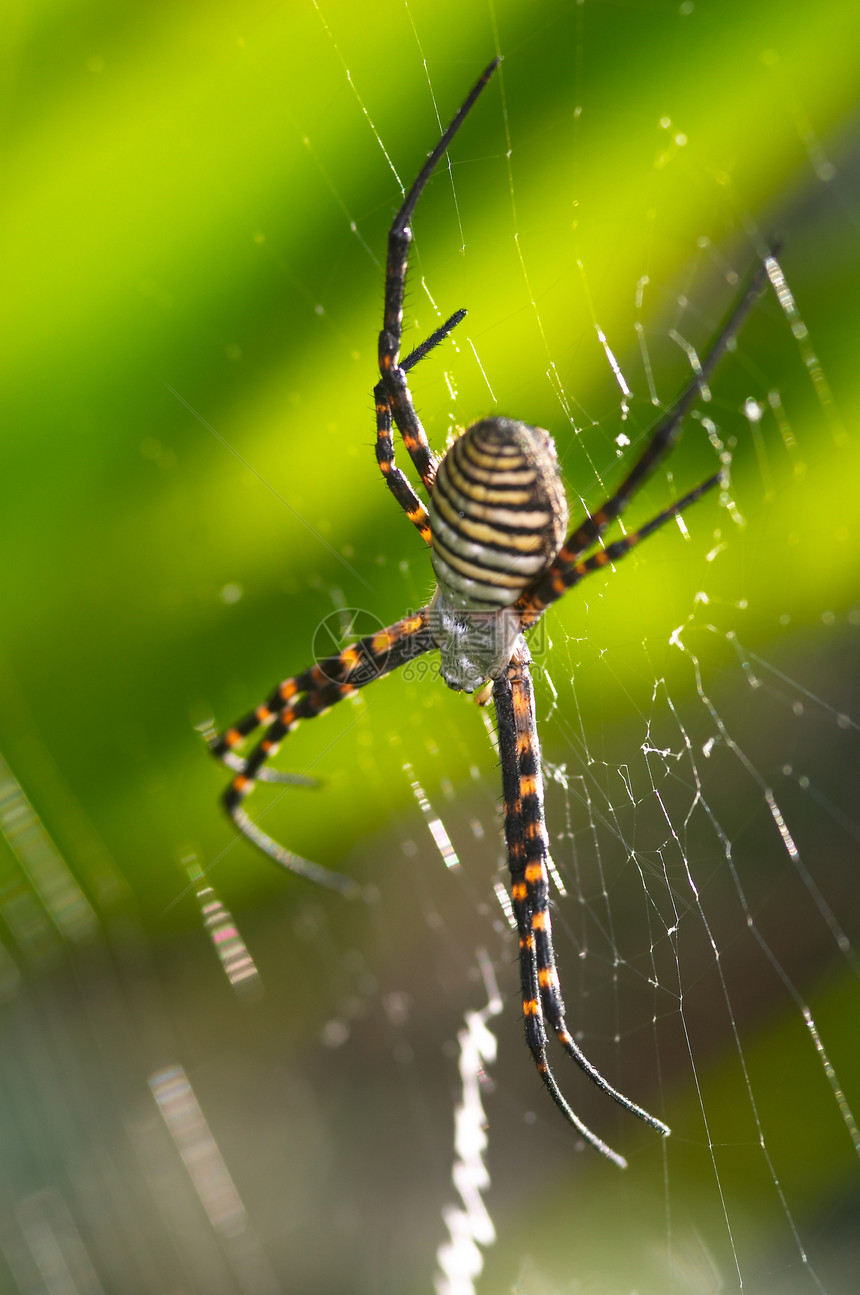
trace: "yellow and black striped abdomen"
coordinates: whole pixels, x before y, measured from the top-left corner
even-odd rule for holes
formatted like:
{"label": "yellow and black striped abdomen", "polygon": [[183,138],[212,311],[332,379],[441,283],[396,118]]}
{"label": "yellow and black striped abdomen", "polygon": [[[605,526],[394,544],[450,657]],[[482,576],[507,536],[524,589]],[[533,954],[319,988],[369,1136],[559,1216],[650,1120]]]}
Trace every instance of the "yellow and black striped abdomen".
{"label": "yellow and black striped abdomen", "polygon": [[471,425],[446,453],[438,468],[429,505],[432,531],[432,561],[436,578],[450,600],[468,606],[493,608],[511,605],[553,559],[567,536],[568,508],[559,472],[555,445],[546,431],[509,418],[491,418]]}

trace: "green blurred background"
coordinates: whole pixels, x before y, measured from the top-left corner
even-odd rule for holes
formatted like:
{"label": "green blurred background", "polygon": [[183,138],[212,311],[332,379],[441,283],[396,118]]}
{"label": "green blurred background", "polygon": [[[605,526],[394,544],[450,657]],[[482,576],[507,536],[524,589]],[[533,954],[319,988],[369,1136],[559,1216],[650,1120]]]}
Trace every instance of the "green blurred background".
{"label": "green blurred background", "polygon": [[[475,949],[488,948],[507,999],[490,1111],[491,1210],[502,1235],[479,1290],[502,1291],[814,1290],[850,1290],[860,1185],[850,1126],[802,1017],[807,1004],[849,1104],[858,1101],[857,882],[857,358],[860,192],[856,3],[478,3],[106,5],[14,4],[3,38],[1,752],[94,909],[97,922],[65,923],[24,854],[1,849],[7,939],[3,1245],[9,1290],[49,1290],[26,1219],[72,1218],[103,1290],[427,1290],[449,1189],[457,1029],[483,996]],[[404,184],[494,51],[505,60],[419,206],[407,311],[410,345],[459,305],[470,310],[459,336],[416,370],[412,387],[432,443],[493,409],[545,426],[555,433],[571,499],[595,506],[618,476],[620,448],[641,438],[678,388],[690,369],[673,329],[702,352],[761,248],[775,235],[804,326],[792,327],[770,292],[717,375],[707,413],[733,451],[732,509],[710,498],[688,516],[689,542],[672,527],[551,614],[539,700],[555,856],[571,893],[556,918],[570,1012],[609,1078],[663,1113],[677,1133],[665,1150],[563,1074],[586,1118],[636,1162],[624,1178],[573,1150],[520,1045],[512,945],[492,892],[500,859],[496,762],[475,706],[427,680],[396,678],[293,738],[280,764],[318,774],[325,788],[292,793],[267,813],[269,829],[297,850],[375,887],[359,908],[280,875],[233,835],[216,802],[224,782],[194,726],[227,724],[310,659],[319,622],[344,606],[390,621],[425,602],[432,586],[427,556],[375,469],[372,393],[386,231]],[[166,1064],[183,1065],[248,1212],[239,1233],[211,1228],[159,1126],[145,1079]],[[193,853],[241,928],[268,992],[250,1004],[220,974],[183,861]],[[707,428],[692,420],[679,450],[632,511],[642,520],[715,469]],[[448,876],[432,846],[411,781],[441,810],[464,867]],[[633,391],[627,414],[594,324],[599,324]],[[787,851],[764,793],[771,786],[803,860]],[[750,396],[766,410],[758,423],[740,412]],[[698,911],[684,864],[697,870]]]}

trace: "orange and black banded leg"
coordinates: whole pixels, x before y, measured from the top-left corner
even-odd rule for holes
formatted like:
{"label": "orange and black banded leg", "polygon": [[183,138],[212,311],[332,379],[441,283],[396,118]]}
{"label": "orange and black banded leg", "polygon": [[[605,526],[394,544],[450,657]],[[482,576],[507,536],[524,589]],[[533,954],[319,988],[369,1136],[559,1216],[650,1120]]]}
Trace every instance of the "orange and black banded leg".
{"label": "orange and black banded leg", "polygon": [[[396,466],[392,430],[391,408],[384,383],[380,380],[374,389],[377,428],[376,455],[380,469],[394,497],[428,544],[432,543],[430,521],[426,508],[419,499],[402,470]],[[468,313],[462,309],[453,314],[444,324],[404,359],[400,367],[406,373],[449,335]]]}
{"label": "orange and black banded leg", "polygon": [[[244,809],[244,803],[257,781],[265,780],[270,771],[264,765],[276,754],[283,739],[296,728],[300,720],[318,716],[365,685],[411,661],[434,646],[428,623],[427,608],[367,637],[279,685],[263,703],[210,743],[211,753],[238,771],[223,796],[225,808],[243,835],[280,866],[330,888],[349,894],[358,891],[356,882],[289,851],[265,833]],[[267,727],[265,736],[245,758],[239,757],[237,750],[260,725]],[[293,775],[286,775],[286,780],[295,781]],[[268,780],[285,780],[280,776]]]}
{"label": "orange and black banded leg", "polygon": [[618,562],[645,539],[668,522],[677,517],[706,493],[725,480],[721,472],[715,474],[673,503],[637,530],[605,546],[589,557],[573,562],[556,560],[525,592],[516,605],[521,617],[521,627],[525,630],[534,625],[547,608],[588,575]]}
{"label": "orange and black banded leg", "polygon": [[665,1136],[670,1132],[666,1125],[612,1087],[581,1051],[568,1030],[554,953],[549,905],[548,840],[545,823],[542,772],[527,651],[518,650],[503,676],[494,683],[493,693],[496,709],[504,789],[506,834],[512,879],[512,899],[519,934],[521,978],[526,1039],[539,1073],[557,1106],[589,1143],[622,1168],[627,1163],[582,1122],[563,1097],[546,1058],[548,1024],[564,1049],[601,1091]]}
{"label": "orange and black banded leg", "polygon": [[[555,585],[557,598],[569,585],[563,582],[567,572],[578,564],[582,555],[624,511],[630,500],[663,459],[678,438],[684,419],[710,377],[742,328],[754,304],[761,294],[768,278],[768,264],[766,259],[751,277],[747,286],[720,329],[697,373],[682,392],[652,433],[643,452],[615,493],[597,510],[585,518],[571,533],[542,580],[542,591]],[[711,478],[675,505],[668,515],[673,516],[700,497],[720,479],[718,475]],[[551,596],[544,605],[555,600]],[[778,247],[770,254],[777,255]]]}
{"label": "orange and black banded leg", "polygon": [[386,270],[383,325],[378,342],[378,359],[381,382],[391,414],[425,488],[431,490],[438,459],[431,449],[415,408],[406,378],[407,366],[400,361],[403,318],[403,308],[409,249],[412,239],[411,220],[418,201],[433,171],[473,105],[495,70],[499,60],[495,59],[485,70],[430,154],[404,200],[389,230]]}

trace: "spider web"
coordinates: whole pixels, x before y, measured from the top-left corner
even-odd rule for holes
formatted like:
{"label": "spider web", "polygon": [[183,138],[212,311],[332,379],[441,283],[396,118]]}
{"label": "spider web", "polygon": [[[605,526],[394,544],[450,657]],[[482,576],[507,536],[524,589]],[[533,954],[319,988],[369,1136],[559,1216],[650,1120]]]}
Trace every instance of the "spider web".
{"label": "spider web", "polygon": [[[223,615],[272,570],[302,567],[328,634],[333,612],[347,638],[359,612],[386,622],[427,601],[428,557],[373,476],[372,423],[357,433],[355,400],[368,397],[384,231],[400,191],[489,54],[505,60],[420,205],[406,323],[415,342],[460,304],[471,312],[456,336],[413,373],[417,404],[435,448],[472,418],[497,409],[553,430],[574,512],[600,504],[696,365],[762,248],[784,230],[779,274],[687,424],[683,440],[628,514],[642,521],[724,463],[732,483],[609,572],[593,576],[546,617],[532,641],[556,888],[553,923],[569,1020],[584,1050],[613,1084],[672,1125],[666,1143],[611,1105],[557,1054],[555,1073],[578,1113],[631,1163],[623,1175],[581,1146],[546,1097],[523,1046],[490,714],[446,692],[425,660],[301,732],[281,763],[325,779],[325,791],[260,805],[300,851],[362,879],[365,902],[354,906],[266,873],[256,896],[232,878],[258,874],[241,844],[189,845],[212,811],[212,780],[185,774],[158,931],[185,919],[176,944],[146,935],[134,897],[46,753],[39,797],[11,762],[0,765],[7,954],[0,948],[14,1181],[0,1234],[11,1289],[30,1290],[384,1291],[437,1290],[844,1292],[856,1271],[860,1089],[857,1059],[858,637],[850,328],[840,310],[857,269],[841,255],[857,239],[857,131],[845,103],[797,73],[808,32],[727,6],[719,27],[703,7],[579,4],[549,19],[496,0],[470,10],[383,3],[373,13],[383,43],[367,41],[366,20],[333,0],[287,15],[263,11],[231,47],[224,102],[256,95],[272,141],[242,139],[236,156],[288,157],[299,232],[286,251],[261,229],[268,281],[316,344],[315,360],[280,353],[234,417],[202,408],[171,368],[170,385],[216,468],[187,468],[183,486],[201,513],[243,518],[215,553]],[[327,432],[342,434],[349,480],[338,484],[283,466],[284,424],[309,412]],[[283,641],[244,647],[234,710],[305,659],[307,645]],[[819,52],[834,84],[852,47],[835,4]],[[746,84],[721,99],[722,129],[696,109],[732,67]],[[299,250],[319,219],[328,229],[325,273],[304,266]],[[344,385],[320,414],[319,353]],[[65,860],[35,812],[39,798],[74,851]],[[361,153],[364,180],[342,180],[350,148]],[[768,176],[767,130],[781,178]],[[201,725],[216,706],[188,703]],[[138,801],[118,837],[133,837]],[[166,457],[151,437],[144,457]]]}

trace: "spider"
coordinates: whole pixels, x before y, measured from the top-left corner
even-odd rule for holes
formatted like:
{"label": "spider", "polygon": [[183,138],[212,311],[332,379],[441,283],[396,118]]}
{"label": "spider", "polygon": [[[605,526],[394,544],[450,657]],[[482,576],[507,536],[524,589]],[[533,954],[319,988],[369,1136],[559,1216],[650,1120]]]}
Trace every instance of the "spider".
{"label": "spider", "polygon": [[[552,438],[547,431],[507,417],[491,416],[469,426],[441,458],[432,451],[413,403],[406,375],[466,317],[461,309],[405,358],[400,358],[404,297],[413,212],[432,173],[498,65],[496,58],[483,72],[425,162],[396,215],[388,233],[383,325],[378,341],[379,380],[375,386],[377,463],[393,496],[428,545],[437,586],[429,605],[279,684],[262,704],[210,742],[211,752],[235,771],[223,804],[241,833],[278,865],[333,889],[355,894],[358,884],[280,846],[249,817],[243,804],[257,781],[297,783],[309,780],[267,767],[282,741],[303,720],[318,716],[362,687],[431,650],[441,651],[441,675],[451,689],[474,694],[479,704],[494,702],[504,798],[504,826],[517,931],[526,1042],[542,1081],[565,1118],[591,1146],[622,1168],[627,1162],[584,1124],[564,1098],[548,1061],[548,1027],[564,1050],[599,1089],[665,1137],[669,1126],[611,1086],[576,1043],[567,1025],[553,944],[549,902],[549,843],[545,820],[541,757],[525,633],[534,626],[550,605],[592,573],[617,562],[639,543],[723,481],[719,471],[624,538],[602,546],[602,535],[671,448],[697,395],[740,329],[764,284],[767,263],[760,265],[717,336],[700,369],[656,427],[642,453],[613,495],[568,533],[568,508]],[[395,460],[393,423],[430,498],[425,507]],[[267,733],[245,757],[237,750],[260,725]]]}

